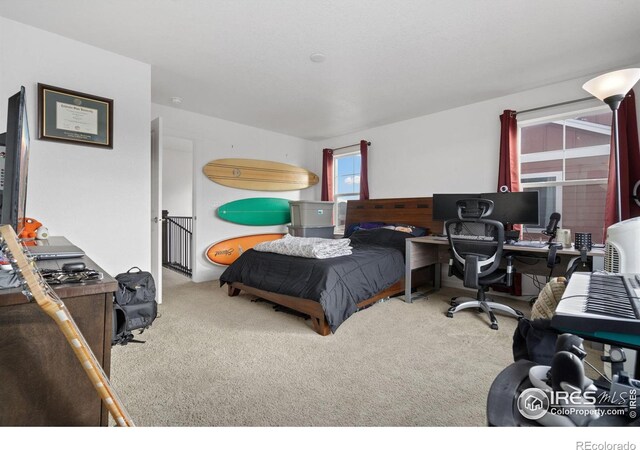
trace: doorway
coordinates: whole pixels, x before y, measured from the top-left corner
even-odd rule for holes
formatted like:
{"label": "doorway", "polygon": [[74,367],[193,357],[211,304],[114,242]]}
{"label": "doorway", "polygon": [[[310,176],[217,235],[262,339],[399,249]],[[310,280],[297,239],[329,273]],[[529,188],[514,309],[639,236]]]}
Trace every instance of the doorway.
{"label": "doorway", "polygon": [[162,167],[162,232],[163,236],[162,249],[162,266],[175,271],[190,278],[192,277],[194,260],[193,255],[193,233],[194,229],[193,204],[193,142],[187,139],[171,136],[165,136],[163,142]]}

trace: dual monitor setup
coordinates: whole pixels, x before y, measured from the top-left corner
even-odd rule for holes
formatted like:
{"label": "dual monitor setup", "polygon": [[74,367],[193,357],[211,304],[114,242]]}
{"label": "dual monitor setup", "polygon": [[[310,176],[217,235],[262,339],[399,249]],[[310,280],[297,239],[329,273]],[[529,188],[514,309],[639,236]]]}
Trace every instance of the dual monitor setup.
{"label": "dual monitor setup", "polygon": [[484,199],[493,201],[493,210],[487,218],[495,220],[504,224],[506,229],[509,225],[521,224],[524,225],[539,225],[539,200],[537,191],[528,191],[526,192],[512,192],[469,194],[433,194],[433,219],[445,221],[458,218],[458,208],[457,203],[459,200],[474,199]]}
{"label": "dual monitor setup", "polygon": [[[520,234],[518,230],[512,230],[513,225],[533,225],[544,229],[544,225],[540,223],[539,204],[539,191],[528,191],[526,192],[513,192],[462,194],[433,194],[433,219],[444,221],[458,218],[458,202],[462,200],[490,200],[493,204],[493,208],[490,213],[484,217],[500,222],[504,225],[506,242],[515,244],[519,240]],[[542,233],[550,237],[546,244],[533,242],[529,243],[523,242],[519,243],[540,247],[550,245],[555,235],[560,217],[559,213],[553,213],[546,228]]]}

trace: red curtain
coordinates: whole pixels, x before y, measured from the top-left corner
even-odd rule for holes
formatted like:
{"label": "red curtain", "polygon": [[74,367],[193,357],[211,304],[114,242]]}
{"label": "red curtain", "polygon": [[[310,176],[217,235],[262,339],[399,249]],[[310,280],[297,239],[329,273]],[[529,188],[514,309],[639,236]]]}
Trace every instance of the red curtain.
{"label": "red curtain", "polygon": [[334,201],[333,176],[333,150],[327,148],[323,150],[323,164],[321,194],[321,201]]}
{"label": "red curtain", "polygon": [[632,192],[636,183],[640,183],[640,149],[638,135],[635,94],[632,89],[622,101],[618,111],[619,150],[620,160],[620,180],[622,204],[621,209],[622,217],[618,219],[616,203],[617,199],[616,190],[615,151],[614,145],[612,141],[609,165],[609,171],[605,211],[605,239],[607,228],[618,221],[640,216],[640,206],[634,201]]}
{"label": "red curtain", "polygon": [[368,148],[369,142],[362,140],[360,142],[361,165],[360,180],[360,200],[365,200],[369,199],[368,176]]}
{"label": "red curtain", "polygon": [[[504,110],[502,115],[499,116],[501,125],[499,167],[497,191],[500,192],[506,188],[510,192],[520,192],[520,175],[519,152],[517,144],[517,124],[516,111],[508,110]],[[522,279],[520,274],[516,274],[512,286],[508,287],[498,286],[492,286],[493,289],[502,292],[506,292],[518,296],[522,295]],[[521,225],[514,225],[513,230],[521,230]]]}
{"label": "red curtain", "polygon": [[500,117],[501,126],[500,145],[500,155],[497,192],[505,185],[509,192],[520,192],[520,173],[519,154],[517,146],[517,125],[516,112],[511,110],[505,110]]}

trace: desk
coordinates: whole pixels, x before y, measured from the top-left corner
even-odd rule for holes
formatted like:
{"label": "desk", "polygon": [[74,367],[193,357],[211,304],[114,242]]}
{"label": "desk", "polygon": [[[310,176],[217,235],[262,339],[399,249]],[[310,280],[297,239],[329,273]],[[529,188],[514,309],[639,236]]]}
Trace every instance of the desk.
{"label": "desk", "polygon": [[[434,290],[438,290],[441,285],[441,265],[449,263],[449,243],[446,237],[425,236],[423,237],[410,238],[406,240],[405,297],[405,302],[412,303],[411,286],[411,274],[412,270],[426,266],[435,265],[434,284]],[[547,267],[546,258],[549,248],[540,248],[504,245],[504,251],[518,256],[514,260],[514,266],[518,272],[528,274],[549,276],[551,270]],[[573,258],[580,256],[580,252],[572,248],[557,249],[557,255],[560,259],[553,269],[552,276],[563,276],[569,261]],[[594,249],[586,255],[591,258],[604,258],[604,249]],[[527,258],[531,261],[524,262]]]}
{"label": "desk", "polygon": [[[108,426],[108,413],[64,337],[55,322],[42,311],[35,301],[29,302],[19,289],[0,290],[0,426]],[[112,323],[112,303],[113,293],[117,288],[117,282],[89,258],[40,261],[36,264],[40,268],[57,268],[66,262],[83,261],[88,268],[103,272],[104,279],[83,284],[55,285],[54,290],[68,308],[94,354],[108,377],[110,370]]]}

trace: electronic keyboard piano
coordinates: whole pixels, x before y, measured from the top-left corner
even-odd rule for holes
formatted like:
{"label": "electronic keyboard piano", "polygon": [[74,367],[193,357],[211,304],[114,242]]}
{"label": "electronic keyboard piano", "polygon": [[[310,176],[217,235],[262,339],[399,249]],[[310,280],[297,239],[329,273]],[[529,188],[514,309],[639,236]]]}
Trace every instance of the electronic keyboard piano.
{"label": "electronic keyboard piano", "polygon": [[574,273],[570,280],[552,319],[550,324],[555,328],[578,332],[597,333],[602,332],[632,335],[640,335],[640,274],[616,274],[595,272],[597,273]]}

